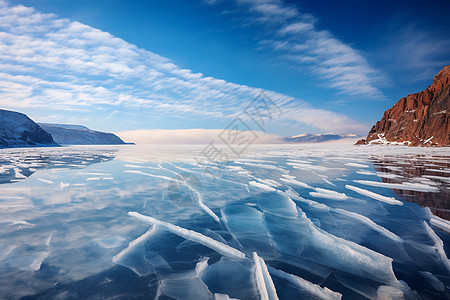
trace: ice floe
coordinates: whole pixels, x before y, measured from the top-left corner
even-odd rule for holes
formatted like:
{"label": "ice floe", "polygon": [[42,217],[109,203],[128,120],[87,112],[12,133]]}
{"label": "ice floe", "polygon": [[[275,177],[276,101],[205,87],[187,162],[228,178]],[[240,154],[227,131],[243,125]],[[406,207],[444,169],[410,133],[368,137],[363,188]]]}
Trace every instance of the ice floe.
{"label": "ice floe", "polygon": [[444,266],[450,271],[450,261],[445,253],[443,241],[439,238],[430,226],[424,221],[423,223],[426,230],[426,231],[434,243],[434,248],[438,257],[439,257]]}
{"label": "ice floe", "polygon": [[200,233],[190,230],[156,219],[152,217],[143,215],[136,212],[130,212],[127,214],[145,223],[159,225],[164,228],[171,232],[184,238],[199,243],[216,251],[226,256],[241,258],[245,258],[245,254],[240,251],[222,243],[215,240]]}
{"label": "ice floe", "polygon": [[282,175],[283,177],[279,180],[288,183],[289,183],[302,187],[310,189],[314,189],[314,188],[307,184],[302,182],[295,179],[297,177],[293,176],[287,175]]}
{"label": "ice floe", "polygon": [[153,225],[152,227],[143,234],[134,240],[130,242],[126,248],[122,250],[112,258],[112,262],[115,263],[119,262],[119,261],[131,251],[149,239],[157,227],[157,225]]}
{"label": "ice floe", "polygon": [[401,242],[403,241],[400,237],[383,227],[377,224],[370,219],[365,216],[352,212],[337,208],[338,209],[331,209],[334,211],[352,218],[356,219],[361,222],[365,224],[374,230],[378,232],[384,236],[397,242]]}
{"label": "ice floe", "polygon": [[315,188],[316,192],[309,192],[310,195],[314,197],[323,198],[327,199],[336,200],[340,201],[348,199],[348,197],[345,193],[341,193],[334,191],[322,188]]}
{"label": "ice floe", "polygon": [[272,191],[272,192],[276,191],[276,189],[272,187],[265,184],[254,181],[250,181],[249,184],[250,185],[260,189],[268,191]]}
{"label": "ice floe", "polygon": [[450,233],[450,221],[442,219],[437,216],[433,214],[429,208],[425,208],[427,211],[430,217],[430,224],[431,224],[437,227]]}
{"label": "ice floe", "polygon": [[358,168],[369,168],[369,165],[362,164],[358,163],[354,163],[350,162],[351,163],[347,163],[344,165]]}
{"label": "ice floe", "polygon": [[432,186],[424,184],[418,183],[402,182],[404,183],[392,183],[382,182],[363,180],[355,180],[353,181],[361,184],[378,187],[381,187],[393,189],[408,190],[424,192],[439,192],[439,188]]}
{"label": "ice floe", "polygon": [[342,298],[342,294],[335,292],[331,290],[326,287],[322,287],[295,275],[287,273],[281,270],[276,269],[272,267],[268,267],[269,272],[273,275],[285,280],[303,290],[306,290],[310,295],[319,299],[334,300],[338,300]]}
{"label": "ice floe", "polygon": [[257,289],[261,299],[266,300],[277,300],[279,299],[276,292],[275,286],[271,278],[264,260],[259,257],[256,252],[253,252],[253,259],[255,266],[255,278]]}
{"label": "ice floe", "polygon": [[359,194],[366,196],[379,201],[393,205],[403,205],[403,202],[399,201],[392,197],[387,197],[364,189],[349,185],[345,185],[346,188],[353,191],[358,193]]}

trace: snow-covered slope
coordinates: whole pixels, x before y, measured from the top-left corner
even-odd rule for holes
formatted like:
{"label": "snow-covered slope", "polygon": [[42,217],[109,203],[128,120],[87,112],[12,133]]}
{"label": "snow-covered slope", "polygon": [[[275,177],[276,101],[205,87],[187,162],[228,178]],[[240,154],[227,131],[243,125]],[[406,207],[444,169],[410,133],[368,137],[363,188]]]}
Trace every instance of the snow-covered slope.
{"label": "snow-covered slope", "polygon": [[118,137],[112,133],[108,133],[91,130],[86,127],[77,125],[47,124],[43,123],[39,125],[45,130],[51,134],[53,138],[58,144],[67,145],[103,145],[122,144],[126,143]]}
{"label": "snow-covered slope", "polygon": [[89,128],[85,126],[81,125],[64,124],[60,124],[44,123],[39,123],[40,126],[55,126],[64,128],[69,129],[87,130],[89,130]]}
{"label": "snow-covered slope", "polygon": [[10,147],[33,146],[56,145],[51,135],[48,133],[37,124],[24,114],[12,111],[4,110],[0,110],[0,147]]}

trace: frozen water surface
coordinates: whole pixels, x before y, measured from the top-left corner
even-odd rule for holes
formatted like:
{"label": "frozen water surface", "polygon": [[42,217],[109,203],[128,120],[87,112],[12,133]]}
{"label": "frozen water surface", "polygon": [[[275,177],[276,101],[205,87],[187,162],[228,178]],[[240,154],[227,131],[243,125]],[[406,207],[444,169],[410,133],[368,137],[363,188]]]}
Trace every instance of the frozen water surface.
{"label": "frozen water surface", "polygon": [[0,149],[0,299],[342,299],[450,299],[450,262],[448,258],[450,243],[450,151],[444,148],[413,148],[394,146],[310,145],[253,145],[240,157],[230,157],[226,160],[208,161],[201,154],[204,146],[120,146],[8,149]]}

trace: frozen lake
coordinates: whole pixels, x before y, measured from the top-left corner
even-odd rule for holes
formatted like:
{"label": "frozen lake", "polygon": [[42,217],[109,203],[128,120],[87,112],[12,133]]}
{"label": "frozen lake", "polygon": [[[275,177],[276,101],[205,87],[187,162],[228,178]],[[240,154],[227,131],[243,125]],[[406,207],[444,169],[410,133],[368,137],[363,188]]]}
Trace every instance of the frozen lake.
{"label": "frozen lake", "polygon": [[239,158],[205,155],[203,146],[112,146],[12,149],[0,149],[0,299],[230,299],[377,299],[450,298],[450,237],[450,149],[385,146],[319,145],[254,145]]}

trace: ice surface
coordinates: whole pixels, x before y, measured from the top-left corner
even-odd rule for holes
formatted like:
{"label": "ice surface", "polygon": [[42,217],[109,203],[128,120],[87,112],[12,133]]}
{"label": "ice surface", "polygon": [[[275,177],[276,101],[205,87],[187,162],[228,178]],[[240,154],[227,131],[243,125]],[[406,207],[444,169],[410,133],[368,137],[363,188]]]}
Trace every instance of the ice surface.
{"label": "ice surface", "polygon": [[253,259],[255,266],[255,280],[259,295],[260,295],[260,299],[267,300],[274,300],[278,299],[278,298],[274,284],[267,269],[265,262],[258,256],[256,252],[253,252]]}
{"label": "ice surface", "polygon": [[450,261],[445,253],[443,241],[439,238],[429,225],[424,221],[423,223],[428,234],[433,241],[434,243],[434,247],[436,254],[439,258],[445,267],[450,271]]}
{"label": "ice surface", "polygon": [[152,217],[143,215],[136,212],[129,212],[128,215],[146,223],[157,225],[161,226],[169,231],[182,237],[201,244],[214,250],[222,254],[222,255],[239,258],[244,258],[245,254],[240,251],[222,243],[215,240],[200,233],[190,230],[162,221],[156,219]]}
{"label": "ice surface", "polygon": [[149,239],[158,226],[155,224],[148,230],[145,233],[129,243],[129,244],[126,248],[122,250],[116,255],[112,258],[112,262],[116,263],[118,262],[125,256],[134,249]]}
{"label": "ice surface", "polygon": [[187,181],[188,180],[183,180],[182,183],[186,185],[197,197],[197,200],[200,207],[217,222],[219,223],[220,221],[219,217],[207,206],[203,203],[203,195],[196,189],[190,185]]}
{"label": "ice surface", "polygon": [[403,241],[400,237],[383,227],[377,224],[370,219],[362,215],[352,212],[347,211],[342,209],[332,209],[332,210],[349,217],[356,219],[361,222],[365,224],[374,230],[378,232],[388,238],[394,240],[392,241],[401,242]]}
{"label": "ice surface", "polygon": [[289,282],[293,285],[303,290],[306,290],[312,297],[316,297],[319,299],[325,299],[329,300],[336,299],[341,299],[342,295],[329,289],[325,287],[324,288],[317,285],[302,278],[271,267],[268,268],[270,273]]}
{"label": "ice surface", "polygon": [[265,257],[276,258],[277,256],[273,243],[269,235],[263,219],[263,214],[255,208],[244,205],[232,205],[234,206],[229,206],[221,210],[222,219],[228,230],[241,247],[247,251],[249,256],[252,251],[256,251]]}
{"label": "ice surface", "polygon": [[346,188],[356,192],[359,194],[366,196],[379,201],[387,203],[393,205],[403,205],[403,202],[399,201],[392,197],[388,197],[381,195],[375,193],[364,189],[349,185],[345,185]]}
{"label": "ice surface", "polygon": [[433,288],[439,291],[445,291],[445,287],[443,283],[435,276],[431,273],[427,271],[424,271],[420,272],[423,276],[430,284]]}
{"label": "ice surface", "polygon": [[423,175],[421,176],[429,179],[435,179],[439,181],[443,181],[449,183],[450,183],[450,178],[446,177],[431,175]]}
{"label": "ice surface", "polygon": [[126,170],[123,172],[128,173],[130,173],[139,174],[151,177],[162,179],[170,181],[174,179],[166,176],[161,175],[157,175],[143,172],[138,170]]}
{"label": "ice surface", "polygon": [[204,272],[208,266],[208,262],[209,258],[208,257],[204,257],[196,264],[195,271],[197,275],[197,276],[201,276]]}
{"label": "ice surface", "polygon": [[427,211],[430,217],[430,223],[435,226],[450,233],[450,221],[442,219],[434,215],[429,208],[426,208]]}
{"label": "ice surface", "polygon": [[[265,289],[268,298],[293,299],[341,298],[350,299],[402,296],[406,299],[446,299],[450,285],[448,200],[448,150],[436,148],[371,147],[356,147],[344,145],[254,145],[238,160],[197,163],[196,159],[203,150],[201,145],[177,147],[67,147],[59,149],[0,149],[0,219],[0,299],[40,298],[44,299],[69,298],[120,298],[122,294],[132,298],[187,299],[257,299]],[[168,184],[190,173],[201,183],[179,190],[194,196],[192,202],[182,206],[168,196]],[[125,216],[129,211],[139,211],[145,225]],[[217,178],[205,174],[204,167],[216,168]],[[377,183],[361,185],[353,180],[364,180]],[[258,261],[260,266],[257,285],[255,269]],[[401,201],[404,205],[389,205],[393,200]],[[430,212],[417,205],[430,206]]]}
{"label": "ice surface", "polygon": [[[263,271],[263,267],[260,260],[259,256],[253,251],[253,261],[255,264],[255,279],[256,287],[258,291],[261,300],[269,300],[278,299],[277,293],[275,289],[275,285],[273,284],[272,279],[268,273],[266,276],[265,272],[266,270]],[[267,268],[264,263],[265,270]]]}
{"label": "ice surface", "polygon": [[177,300],[192,299],[213,299],[213,294],[209,290],[207,286],[196,276],[195,271],[190,272],[182,273],[169,276],[165,277],[161,280],[159,288],[162,294]]}
{"label": "ice surface", "polygon": [[301,215],[311,233],[310,239],[311,247],[316,249],[317,253],[312,253],[313,257],[321,258],[327,260],[329,265],[339,269],[345,270],[348,272],[366,277],[380,282],[384,282],[392,284],[397,284],[398,282],[393,272],[392,265],[392,259],[355,243],[349,241],[332,235],[316,227],[306,216],[302,211]]}

